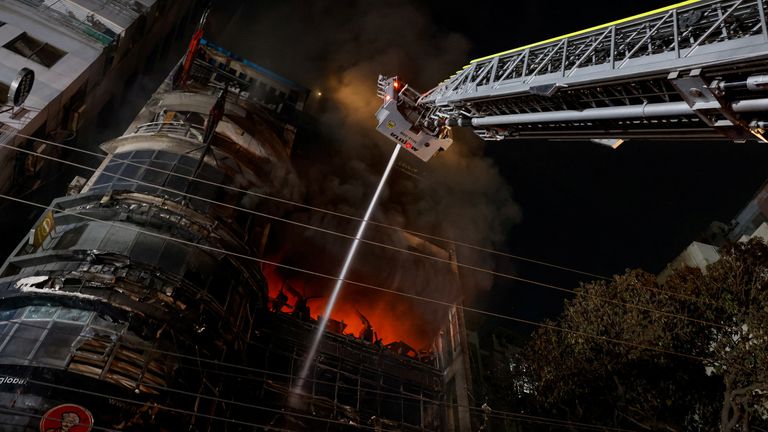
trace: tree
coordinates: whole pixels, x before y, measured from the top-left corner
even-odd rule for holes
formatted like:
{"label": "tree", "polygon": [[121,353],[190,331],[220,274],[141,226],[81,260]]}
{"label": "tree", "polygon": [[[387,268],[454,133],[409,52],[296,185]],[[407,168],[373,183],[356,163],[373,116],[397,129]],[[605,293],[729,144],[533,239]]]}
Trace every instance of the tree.
{"label": "tree", "polygon": [[713,430],[718,423],[722,432],[748,431],[751,425],[765,425],[768,358],[768,245],[755,240],[725,248],[721,259],[708,267],[706,272],[687,268],[677,271],[661,286],[654,275],[634,269],[609,281],[598,281],[582,285],[573,299],[567,302],[561,317],[536,333],[528,347],[527,357],[538,400],[543,408],[574,421],[654,431]]}
{"label": "tree", "polygon": [[768,246],[760,240],[754,240],[734,245],[717,262],[709,266],[705,276],[681,272],[675,279],[675,284],[695,286],[714,307],[706,309],[706,319],[720,323],[722,327],[711,329],[706,341],[708,350],[705,356],[710,360],[705,362],[706,374],[720,377],[722,385],[721,392],[720,427],[722,432],[737,431],[748,431],[753,422],[765,426],[768,416]]}

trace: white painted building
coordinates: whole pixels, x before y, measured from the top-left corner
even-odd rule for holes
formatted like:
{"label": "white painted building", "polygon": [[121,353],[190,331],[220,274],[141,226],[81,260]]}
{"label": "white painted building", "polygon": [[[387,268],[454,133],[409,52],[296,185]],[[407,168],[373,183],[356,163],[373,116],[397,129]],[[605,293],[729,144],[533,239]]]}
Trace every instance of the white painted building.
{"label": "white painted building", "polygon": [[[153,61],[187,20],[195,1],[147,0],[0,0],[0,167],[0,191],[7,191],[18,178],[35,173],[42,165],[42,160],[11,149],[5,146],[21,147],[45,155],[52,151],[42,143],[28,140],[16,134],[57,141],[73,137],[84,123],[93,117],[111,97],[122,92],[140,72],[145,63]],[[31,93],[21,108],[14,108],[8,97],[8,89],[22,68],[34,70],[35,80]]]}
{"label": "white painted building", "polygon": [[761,238],[768,243],[768,181],[761,188],[731,222],[728,226],[718,223],[714,223],[709,230],[719,229],[723,233],[711,233],[711,244],[698,241],[693,242],[671,262],[667,266],[658,276],[658,280],[662,282],[668,278],[675,269],[685,266],[698,268],[704,272],[707,265],[714,263],[720,258],[719,248],[726,242],[743,242],[755,237]]}

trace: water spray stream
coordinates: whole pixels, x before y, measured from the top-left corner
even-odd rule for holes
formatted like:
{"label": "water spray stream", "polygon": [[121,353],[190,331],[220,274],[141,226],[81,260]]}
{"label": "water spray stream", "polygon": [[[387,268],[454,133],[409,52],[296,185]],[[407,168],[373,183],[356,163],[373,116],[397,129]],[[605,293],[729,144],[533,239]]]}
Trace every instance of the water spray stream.
{"label": "water spray stream", "polygon": [[369,204],[366,212],[361,222],[356,235],[348,252],[331,295],[327,303],[324,313],[319,322],[309,351],[297,380],[294,390],[295,393],[300,391],[307,377],[320,343],[328,321],[331,315],[347,274],[355,255],[368,221],[375,206],[385,183],[393,167],[400,149],[400,145],[396,145],[386,168],[383,173],[376,190]]}

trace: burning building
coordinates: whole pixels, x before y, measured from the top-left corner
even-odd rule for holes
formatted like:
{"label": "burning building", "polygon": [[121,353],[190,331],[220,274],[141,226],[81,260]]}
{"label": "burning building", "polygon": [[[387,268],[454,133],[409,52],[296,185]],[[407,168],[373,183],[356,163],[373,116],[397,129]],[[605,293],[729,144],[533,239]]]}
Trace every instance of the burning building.
{"label": "burning building", "polygon": [[[290,150],[296,131],[294,120],[305,104],[310,91],[202,38],[198,31],[186,57],[160,87],[122,136],[101,145],[107,156],[91,178],[51,204],[0,269],[0,429],[10,432],[59,430],[170,431],[313,430],[469,430],[467,360],[457,307],[445,313],[446,327],[431,350],[418,350],[396,338],[399,328],[386,329],[385,319],[362,310],[333,315],[303,387],[297,388],[297,373],[306,360],[308,347],[318,316],[310,311],[311,298],[264,263],[272,216],[281,210],[265,196],[294,199]],[[437,246],[412,238],[411,247],[433,253]]]}

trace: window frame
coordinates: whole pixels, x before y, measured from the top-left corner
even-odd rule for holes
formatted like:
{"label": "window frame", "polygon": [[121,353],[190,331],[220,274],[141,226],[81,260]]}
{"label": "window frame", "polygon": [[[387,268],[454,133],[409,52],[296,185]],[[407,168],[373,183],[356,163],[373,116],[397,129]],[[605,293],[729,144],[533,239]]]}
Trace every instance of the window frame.
{"label": "window frame", "polygon": [[[69,53],[49,43],[34,37],[27,32],[23,32],[18,35],[7,42],[2,47],[11,52],[47,68],[51,68]],[[31,53],[26,55],[18,48],[15,45],[25,38],[25,44]],[[48,50],[45,53],[57,57],[51,61],[46,61],[46,56],[41,57],[39,54],[44,50]],[[35,43],[36,47],[30,47]]]}

